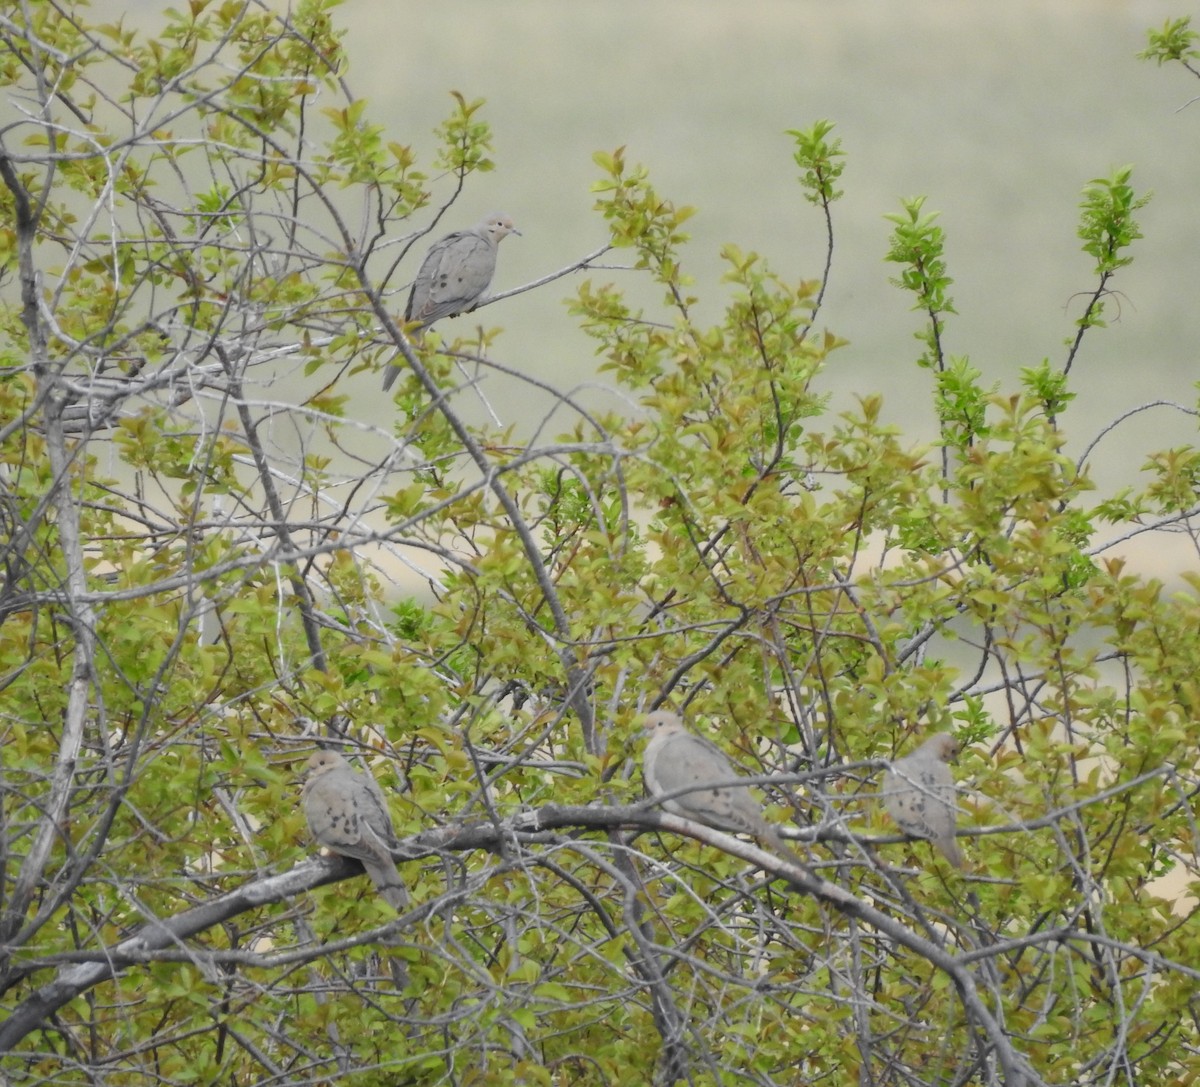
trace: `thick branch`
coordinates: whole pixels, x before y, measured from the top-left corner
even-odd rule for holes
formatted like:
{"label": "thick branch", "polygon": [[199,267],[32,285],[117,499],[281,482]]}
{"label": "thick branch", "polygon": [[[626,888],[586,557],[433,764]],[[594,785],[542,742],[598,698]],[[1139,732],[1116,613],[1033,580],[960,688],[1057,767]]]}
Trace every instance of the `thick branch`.
{"label": "thick branch", "polygon": [[[1023,1085],[1032,1082],[1023,1059],[1013,1049],[1003,1029],[977,991],[971,965],[978,955],[956,955],[912,930],[900,921],[806,868],[723,833],[644,805],[621,807],[562,807],[553,805],[521,814],[501,825],[490,822],[459,828],[437,828],[405,840],[396,855],[408,859],[449,850],[495,850],[516,843],[529,846],[554,839],[553,831],[571,829],[613,830],[622,827],[661,829],[694,837],[787,881],[796,890],[819,899],[846,916],[866,924],[929,961],[951,979],[970,1018],[986,1036],[997,1057],[1006,1084]],[[34,991],[0,1027],[0,1050],[10,1049],[71,1000],[132,965],[160,959],[203,959],[215,962],[244,955],[240,952],[210,952],[182,946],[187,939],[245,912],[272,904],[319,886],[362,874],[358,864],[339,858],[306,861],[286,872],[262,878],[170,919],[151,921],[115,946],[88,954],[95,960],[62,967],[55,979]],[[260,965],[269,965],[274,956],[266,956]]]}
{"label": "thick branch", "polygon": [[[63,398],[52,382],[45,331],[38,313],[36,272],[32,250],[38,220],[8,158],[0,155],[0,176],[13,193],[16,206],[17,243],[22,300],[22,319],[28,335],[33,371],[47,394],[40,398],[44,407],[47,453],[52,473],[51,502],[55,509],[59,548],[66,573],[62,589],[63,617],[74,637],[73,659],[61,739],[49,792],[38,827],[15,882],[11,898],[0,918],[0,938],[12,941],[44,875],[54,843],[66,832],[67,811],[75,779],[77,759],[83,741],[84,725],[90,714],[95,642],[93,609],[84,599],[87,589],[84,563],[80,505],[71,488],[72,453],[68,450],[61,417]],[[42,911],[36,926],[52,913],[53,904]],[[22,942],[32,934],[29,926],[14,942]]]}

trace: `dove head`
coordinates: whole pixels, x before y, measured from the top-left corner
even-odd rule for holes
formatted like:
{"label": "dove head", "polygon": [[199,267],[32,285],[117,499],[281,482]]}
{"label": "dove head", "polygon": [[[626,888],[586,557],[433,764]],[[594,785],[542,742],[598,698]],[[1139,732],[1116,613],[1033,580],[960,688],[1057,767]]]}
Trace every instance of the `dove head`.
{"label": "dove head", "polygon": [[656,711],[645,718],[642,728],[646,735],[653,736],[660,733],[667,734],[686,730],[683,721],[679,715],[669,711]]}
{"label": "dove head", "polygon": [[334,769],[343,763],[342,757],[333,751],[319,750],[309,757],[306,765],[310,777],[315,777]]}
{"label": "dove head", "polygon": [[925,745],[932,756],[944,762],[952,762],[960,752],[961,746],[957,739],[948,733],[941,733],[930,738]]}
{"label": "dove head", "polygon": [[486,235],[495,245],[509,234],[515,234],[521,237],[521,232],[515,228],[512,220],[507,216],[499,213],[495,213],[485,218],[476,229],[480,233]]}

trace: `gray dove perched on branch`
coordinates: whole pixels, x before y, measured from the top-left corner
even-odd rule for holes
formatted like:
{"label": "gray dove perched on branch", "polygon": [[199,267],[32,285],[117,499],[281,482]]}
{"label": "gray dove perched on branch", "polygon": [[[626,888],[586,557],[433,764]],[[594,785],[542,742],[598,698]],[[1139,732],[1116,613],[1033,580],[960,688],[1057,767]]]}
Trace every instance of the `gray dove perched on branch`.
{"label": "gray dove perched on branch", "polygon": [[955,867],[963,868],[964,860],[955,840],[956,816],[954,781],[947,763],[958,755],[960,748],[958,741],[948,733],[940,733],[929,738],[909,756],[893,761],[884,777],[881,795],[889,814],[904,832],[914,837],[930,840]]}
{"label": "gray dove perched on branch", "polygon": [[341,756],[331,751],[317,751],[308,760],[308,774],[303,789],[303,803],[310,830],[316,841],[339,855],[359,860],[383,897],[399,912],[407,908],[409,900],[390,851],[390,844],[394,838],[392,822],[383,794],[373,777],[353,770]]}
{"label": "gray dove perched on branch", "polygon": [[[405,314],[406,322],[421,322],[411,335],[418,341],[425,330],[444,317],[451,317],[474,310],[488,289],[495,270],[499,242],[510,233],[521,235],[509,217],[493,213],[473,227],[447,235],[434,244],[426,254],[411,288]],[[395,366],[389,366],[384,376],[383,390],[389,390],[401,370]]]}
{"label": "gray dove perched on branch", "polygon": [[738,774],[722,751],[705,739],[689,731],[681,717],[675,713],[659,711],[648,715],[643,726],[650,737],[643,754],[643,777],[648,790],[654,797],[690,790],[662,802],[662,807],[668,811],[724,831],[749,834],[789,861],[801,865],[805,863],[790,847],[780,833],[764,819],[761,807],[746,787],[736,784]]}

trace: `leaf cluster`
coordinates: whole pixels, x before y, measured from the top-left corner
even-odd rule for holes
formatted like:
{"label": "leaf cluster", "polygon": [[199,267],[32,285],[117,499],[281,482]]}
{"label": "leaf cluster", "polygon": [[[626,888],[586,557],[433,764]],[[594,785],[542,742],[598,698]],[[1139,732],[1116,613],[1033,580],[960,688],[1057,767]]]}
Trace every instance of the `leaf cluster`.
{"label": "leaf cluster", "polygon": [[[1187,573],[1174,586],[1134,568],[1119,548],[1133,534],[1200,545],[1195,405],[1158,406],[1170,447],[1144,451],[1140,476],[1113,494],[1097,494],[1084,459],[1067,456],[1077,402],[1072,378],[1140,234],[1129,167],[1085,187],[1077,230],[1096,282],[1064,358],[1029,366],[1010,390],[948,347],[957,332],[945,235],[921,197],[902,201],[885,254],[919,313],[913,375],[927,390],[932,443],[887,423],[878,394],[832,410],[824,370],[845,343],[822,323],[844,154],[827,120],[792,132],[801,208],[817,207],[828,231],[823,275],[791,283],[762,255],[728,243],[718,318],[699,320],[681,208],[620,150],[597,154],[596,210],[629,266],[615,271],[584,257],[569,305],[626,408],[606,413],[565,392],[532,438],[462,409],[482,379],[523,380],[490,357],[498,330],[414,346],[394,310],[395,280],[427,233],[495,154],[482,103],[458,93],[429,153],[395,143],[347,87],[332,2],[304,0],[285,16],[254,5],[193,1],[157,37],[89,21],[84,6],[54,0],[4,24],[0,81],[40,106],[2,136],[3,271],[19,289],[0,306],[0,687],[3,691],[0,847],[0,1067],[12,1081],[486,1083],[1103,1083],[1196,1077],[1200,581]],[[756,780],[767,813],[806,852],[800,868],[727,835],[639,807],[639,718],[660,705],[682,711]],[[317,743],[345,751],[385,789],[414,910],[395,918],[351,861],[312,858],[295,776]],[[938,728],[958,735],[962,873],[886,823],[875,796],[883,764]],[[392,433],[381,436],[351,418],[345,390],[401,365]],[[1154,59],[1189,56],[1185,23],[1165,31]],[[641,279],[654,284],[656,305],[629,301]],[[1121,441],[1123,417],[1095,440]]]}

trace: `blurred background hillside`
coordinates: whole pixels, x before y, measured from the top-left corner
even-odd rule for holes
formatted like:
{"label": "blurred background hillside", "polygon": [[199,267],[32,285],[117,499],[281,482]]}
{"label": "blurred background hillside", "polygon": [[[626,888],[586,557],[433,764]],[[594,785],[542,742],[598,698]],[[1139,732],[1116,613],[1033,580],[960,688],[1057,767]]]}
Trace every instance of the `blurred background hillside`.
{"label": "blurred background hillside", "polygon": [[[431,130],[450,112],[450,90],[488,99],[483,115],[494,128],[496,172],[475,177],[434,234],[469,225],[491,209],[507,211],[525,235],[505,241],[493,290],[506,290],[581,258],[606,238],[589,186],[600,175],[591,153],[624,145],[630,162],[644,162],[662,196],[697,208],[684,261],[701,299],[699,319],[716,320],[727,299],[718,252],[725,241],[758,251],[788,280],[817,277],[825,255],[820,214],[801,199],[787,130],[830,119],[848,157],[835,217],[836,254],[821,325],[851,342],[832,356],[820,383],[840,407],[858,393],[883,392],[886,412],[914,442],[934,437],[928,376],[916,368],[912,301],[888,282],[897,267],[885,263],[889,224],[901,198],[924,194],[944,227],[956,309],[945,343],[1007,392],[1017,389],[1019,370],[1048,358],[1059,366],[1095,278],[1075,234],[1082,186],[1124,164],[1134,164],[1133,186],[1155,196],[1139,217],[1145,238],[1133,247],[1134,266],[1117,274],[1107,329],[1091,333],[1071,375],[1078,400],[1063,422],[1076,456],[1108,422],[1137,404],[1160,399],[1194,404],[1200,320],[1196,299],[1200,278],[1200,104],[1184,108],[1200,88],[1178,65],[1161,69],[1135,58],[1150,27],[1190,13],[1186,0],[1012,0],[989,4],[948,0],[798,0],[563,3],[558,0],[348,1],[336,13],[347,29],[348,83],[393,140],[412,145],[426,168],[436,145]],[[505,328],[493,356],[563,390],[594,379],[598,360],[564,305],[576,282],[568,278],[483,311],[482,319]],[[1092,472],[1104,492],[1135,478],[1147,450],[1194,441],[1195,426],[1178,413],[1159,408],[1124,424],[1094,451]],[[547,406],[514,380],[489,374],[483,389],[499,417],[527,437]],[[373,376],[357,375],[348,390],[362,419],[388,428],[392,409]],[[658,291],[640,289],[634,275],[614,271],[592,277],[617,280],[654,309]],[[427,244],[420,241],[395,282],[407,283]],[[443,327],[443,335],[469,333],[469,317]],[[611,407],[612,399],[596,388],[593,403]],[[434,200],[450,193],[450,179],[440,180]]]}

